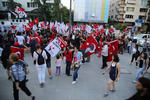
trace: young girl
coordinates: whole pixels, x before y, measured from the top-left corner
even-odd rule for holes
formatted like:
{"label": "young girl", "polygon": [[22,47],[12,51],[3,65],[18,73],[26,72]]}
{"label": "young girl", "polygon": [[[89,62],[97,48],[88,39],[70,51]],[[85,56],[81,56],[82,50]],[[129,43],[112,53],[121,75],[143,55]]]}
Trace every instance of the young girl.
{"label": "young girl", "polygon": [[56,63],[55,61],[56,65],[56,75],[60,75],[61,66],[62,62],[62,59],[60,55],[57,55],[56,58]]}
{"label": "young girl", "polygon": [[110,90],[111,86],[111,83],[113,88],[111,91],[114,92],[115,90],[115,82],[117,82],[120,75],[120,66],[119,59],[118,55],[113,55],[112,58],[112,62],[110,66],[108,67],[107,68],[103,73],[104,74],[109,70],[110,70],[109,74],[110,78],[108,82],[107,91],[104,95],[105,97],[109,95]]}

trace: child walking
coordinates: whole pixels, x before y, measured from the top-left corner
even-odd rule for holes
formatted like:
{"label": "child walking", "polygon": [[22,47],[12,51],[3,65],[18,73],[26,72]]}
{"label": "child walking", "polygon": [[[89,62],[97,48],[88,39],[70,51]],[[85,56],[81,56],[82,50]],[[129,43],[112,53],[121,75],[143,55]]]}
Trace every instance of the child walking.
{"label": "child walking", "polygon": [[60,75],[61,67],[62,61],[62,57],[59,55],[57,55],[56,58],[56,63],[55,61],[56,65],[56,76]]}

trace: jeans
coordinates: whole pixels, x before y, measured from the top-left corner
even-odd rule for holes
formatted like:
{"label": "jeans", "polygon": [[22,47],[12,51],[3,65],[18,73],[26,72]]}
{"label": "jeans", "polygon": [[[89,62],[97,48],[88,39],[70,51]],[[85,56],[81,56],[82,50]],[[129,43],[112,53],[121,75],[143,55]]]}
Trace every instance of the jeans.
{"label": "jeans", "polygon": [[[19,82],[19,88],[25,92],[28,96],[31,96],[31,92],[29,90],[26,86],[26,80],[21,81],[23,82]],[[14,100],[19,100],[19,90],[16,89],[16,85],[14,81],[13,83],[13,92]]]}
{"label": "jeans", "polygon": [[60,66],[56,66],[56,75],[60,75],[61,66],[60,68]]}
{"label": "jeans", "polygon": [[74,70],[73,77],[73,81],[77,81],[76,80],[78,77],[78,70],[79,70],[81,65],[78,66],[80,67],[75,67]]}
{"label": "jeans", "polygon": [[137,75],[135,79],[135,81],[139,81],[138,80],[143,73],[145,69],[146,68],[140,68],[138,71]]}
{"label": "jeans", "polygon": [[46,64],[42,64],[44,65],[38,65],[37,68],[38,73],[38,77],[40,84],[43,83],[45,83],[45,76],[46,68]]}
{"label": "jeans", "polygon": [[66,75],[70,76],[68,75],[70,75],[70,70],[72,62],[68,61],[66,61]]}

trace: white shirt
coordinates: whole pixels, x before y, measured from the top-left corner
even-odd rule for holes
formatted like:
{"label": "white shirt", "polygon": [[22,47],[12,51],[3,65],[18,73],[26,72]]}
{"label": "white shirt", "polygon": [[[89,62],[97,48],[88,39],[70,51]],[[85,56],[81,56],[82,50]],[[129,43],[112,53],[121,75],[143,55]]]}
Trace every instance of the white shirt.
{"label": "white shirt", "polygon": [[102,49],[102,55],[104,56],[108,56],[108,46],[106,44]]}
{"label": "white shirt", "polygon": [[136,52],[136,48],[133,48],[132,53],[135,54]]}
{"label": "white shirt", "polygon": [[57,59],[56,62],[56,67],[59,66],[60,67],[62,63],[62,59]]}
{"label": "white shirt", "polygon": [[[33,54],[33,59],[36,60],[36,66],[39,66],[41,65],[38,65],[37,61],[38,59],[38,55],[35,51]],[[42,55],[45,60],[45,63],[43,64],[46,64],[47,55],[45,51],[43,49]]]}
{"label": "white shirt", "polygon": [[25,41],[24,36],[16,36],[19,44],[22,45],[20,44],[24,44],[24,39]]}

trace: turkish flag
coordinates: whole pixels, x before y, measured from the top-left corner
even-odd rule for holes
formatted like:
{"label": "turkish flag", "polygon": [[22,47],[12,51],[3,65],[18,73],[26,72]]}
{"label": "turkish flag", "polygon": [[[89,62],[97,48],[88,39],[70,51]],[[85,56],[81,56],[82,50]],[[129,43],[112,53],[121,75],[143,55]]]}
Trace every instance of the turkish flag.
{"label": "turkish flag", "polygon": [[35,21],[32,21],[36,24],[39,24],[39,21],[37,17],[36,19],[33,20]]}
{"label": "turkish flag", "polygon": [[11,53],[16,53],[18,55],[19,59],[24,60],[24,49],[22,48],[17,47],[13,46],[11,46]]}
{"label": "turkish flag", "polygon": [[111,29],[110,27],[109,32],[114,32],[115,31],[112,27]]}
{"label": "turkish flag", "polygon": [[67,45],[67,44],[60,36],[58,39],[60,47],[64,49]]}
{"label": "turkish flag", "polygon": [[36,41],[41,45],[42,44],[42,40],[40,36],[39,36],[35,33],[33,33]]}
{"label": "turkish flag", "polygon": [[30,28],[32,28],[34,26],[34,22],[31,22],[27,23]]}
{"label": "turkish flag", "polygon": [[118,40],[114,40],[116,41],[112,41],[107,43],[108,47],[108,53],[107,62],[108,62],[112,61],[112,57],[114,54],[118,54]]}
{"label": "turkish flag", "polygon": [[106,31],[102,28],[101,30],[100,28],[100,32],[101,34],[105,32]]}
{"label": "turkish flag", "polygon": [[16,29],[16,26],[14,25],[11,26],[12,29]]}
{"label": "turkish flag", "polygon": [[92,37],[94,36],[90,36],[89,39],[86,40],[84,44],[82,44],[80,49],[85,51],[85,55],[86,57],[92,55],[94,53],[96,53],[98,45],[97,41]]}
{"label": "turkish flag", "polygon": [[52,29],[53,32],[55,30],[55,26],[53,24]]}
{"label": "turkish flag", "polygon": [[95,28],[93,29],[97,29],[98,27],[98,25],[96,23],[93,27]]}
{"label": "turkish flag", "polygon": [[82,27],[82,31],[86,29],[86,24]]}
{"label": "turkish flag", "polygon": [[25,31],[26,31],[30,32],[30,28],[29,28],[25,26]]}

